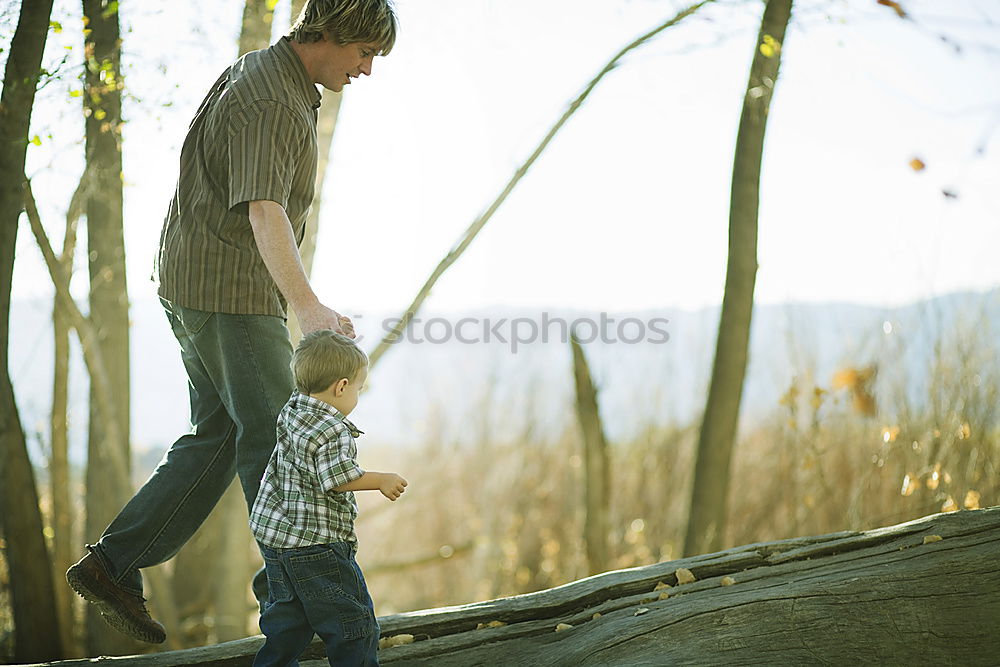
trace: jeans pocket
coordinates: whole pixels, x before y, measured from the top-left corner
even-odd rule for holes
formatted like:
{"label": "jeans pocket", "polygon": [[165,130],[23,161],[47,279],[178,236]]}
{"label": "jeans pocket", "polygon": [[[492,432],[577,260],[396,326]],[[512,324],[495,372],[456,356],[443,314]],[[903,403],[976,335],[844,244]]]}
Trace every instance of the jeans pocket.
{"label": "jeans pocket", "polygon": [[305,605],[321,611],[323,616],[338,620],[343,628],[344,638],[350,640],[370,636],[377,627],[372,609],[358,597],[359,584],[352,564],[340,554],[334,545],[323,545],[323,547],[308,547],[310,552],[297,554],[289,558],[291,571],[297,589]]}
{"label": "jeans pocket", "polygon": [[174,313],[180,322],[183,328],[188,335],[193,336],[200,332],[208,321],[214,314],[213,312],[197,310],[174,305]]}
{"label": "jeans pocket", "polygon": [[279,560],[264,555],[264,563],[269,592],[268,602],[289,602],[293,600],[294,596],[288,581],[287,581],[284,569]]}
{"label": "jeans pocket", "polygon": [[303,598],[310,599],[321,599],[332,593],[338,593],[343,594],[343,581],[346,568],[337,554],[332,548],[326,545],[314,545],[303,550],[289,558],[291,573]]}

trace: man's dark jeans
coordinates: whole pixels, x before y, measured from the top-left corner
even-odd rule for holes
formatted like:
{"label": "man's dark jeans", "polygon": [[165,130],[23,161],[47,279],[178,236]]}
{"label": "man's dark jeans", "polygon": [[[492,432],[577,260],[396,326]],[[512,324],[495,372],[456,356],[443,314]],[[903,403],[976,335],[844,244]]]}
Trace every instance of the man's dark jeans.
{"label": "man's dark jeans", "polygon": [[[281,317],[261,315],[235,315],[200,311],[177,306],[161,299],[179,345],[188,377],[192,431],[175,441],[148,480],[108,527],[93,550],[115,582],[129,592],[142,595],[140,569],[162,563],[174,556],[205,520],[237,473],[249,508],[253,505],[265,467],[275,446],[276,417],[292,392],[291,348],[287,326]],[[253,588],[259,602],[268,599],[267,583],[263,568],[254,578]]]}
{"label": "man's dark jeans", "polygon": [[380,630],[363,575],[355,559],[350,545],[342,542],[287,549],[275,549],[259,544],[264,560],[271,594],[261,613],[260,627],[266,638],[254,661],[254,667],[297,665],[297,659],[316,633],[324,641],[330,665],[334,667],[369,667],[378,665],[377,649]]}

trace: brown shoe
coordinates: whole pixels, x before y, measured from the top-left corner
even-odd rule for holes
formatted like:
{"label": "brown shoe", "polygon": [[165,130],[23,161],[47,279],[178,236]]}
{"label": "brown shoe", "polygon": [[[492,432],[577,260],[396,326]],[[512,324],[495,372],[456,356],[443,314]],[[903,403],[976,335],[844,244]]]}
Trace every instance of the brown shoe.
{"label": "brown shoe", "polygon": [[151,618],[145,606],[145,599],[141,596],[127,592],[114,583],[92,550],[86,556],[67,570],[66,577],[71,587],[87,601],[96,605],[104,618],[115,629],[132,638],[149,643],[163,643],[166,637],[164,627],[158,622]]}

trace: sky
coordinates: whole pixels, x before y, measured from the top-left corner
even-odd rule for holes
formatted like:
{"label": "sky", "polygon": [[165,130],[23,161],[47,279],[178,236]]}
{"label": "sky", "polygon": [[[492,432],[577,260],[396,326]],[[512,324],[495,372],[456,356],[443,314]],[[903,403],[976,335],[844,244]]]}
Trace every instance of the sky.
{"label": "sky", "polygon": [[[799,1],[782,50],[781,72],[770,112],[762,171],[757,299],[760,303],[841,301],[888,306],[958,290],[987,290],[1000,282],[1000,90],[1000,34],[1000,4],[989,0],[903,1],[909,20],[872,1]],[[401,28],[395,49],[345,93],[325,189],[313,284],[322,301],[344,313],[401,311],[468,225],[488,206],[568,105],[617,50],[687,5],[663,0],[397,0]],[[726,263],[729,187],[737,126],[762,3],[720,1],[634,51],[596,87],[461,259],[440,281],[426,307],[441,313],[502,306],[563,307],[611,311],[668,307],[692,309],[720,303]],[[131,300],[154,299],[149,274],[186,127],[209,85],[235,56],[242,2],[147,1],[121,3],[127,93],[124,135],[125,227]],[[76,60],[81,52],[79,3],[57,0],[44,64],[51,70],[65,57],[64,75],[39,92],[31,131],[42,143],[29,149],[28,166],[50,235],[60,239],[62,215],[82,169],[82,128]],[[21,229],[13,288],[15,299],[52,294],[27,224]],[[7,49],[19,2],[0,0],[0,47]],[[288,25],[288,0],[278,2],[275,37]],[[915,156],[928,166],[919,173],[908,166]],[[82,297],[87,286],[80,279],[73,286]]]}

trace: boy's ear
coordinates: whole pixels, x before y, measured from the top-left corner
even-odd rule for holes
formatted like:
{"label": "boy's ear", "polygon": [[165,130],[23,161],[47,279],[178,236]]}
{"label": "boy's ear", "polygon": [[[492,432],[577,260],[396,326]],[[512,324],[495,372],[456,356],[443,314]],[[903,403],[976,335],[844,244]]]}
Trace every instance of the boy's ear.
{"label": "boy's ear", "polygon": [[342,378],[333,384],[334,395],[339,397],[343,393],[347,386],[350,381],[346,378]]}

